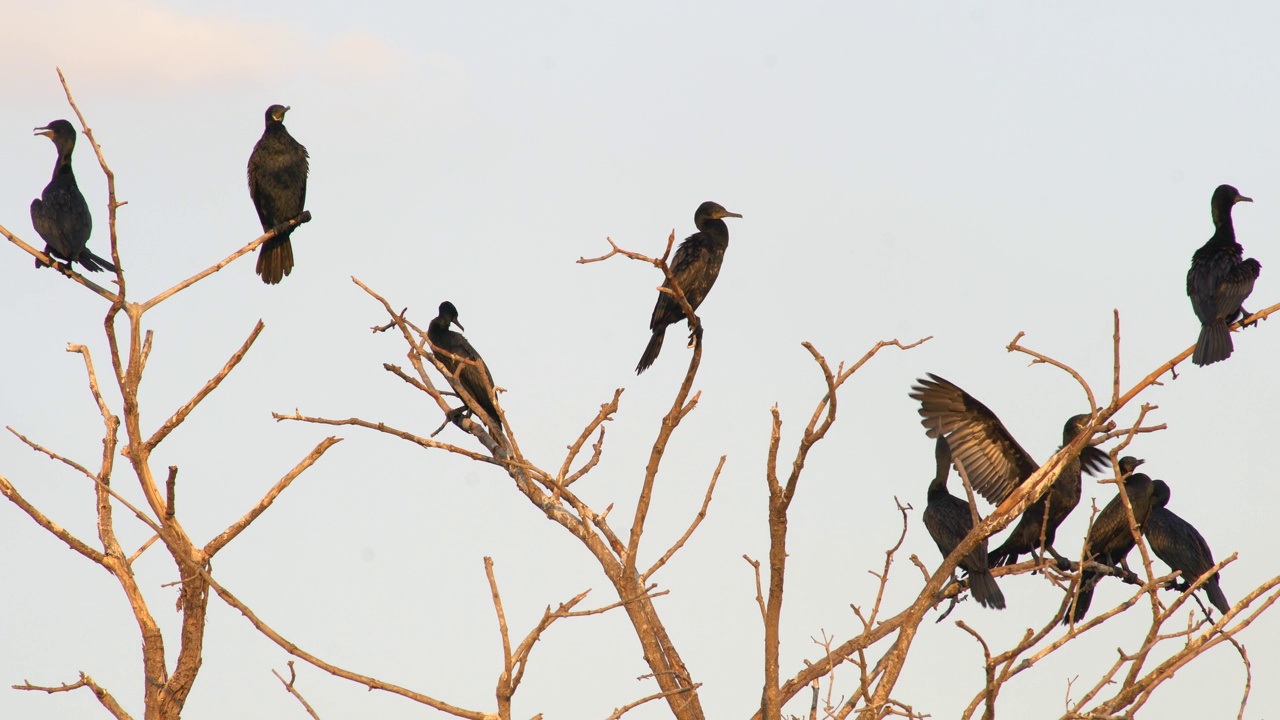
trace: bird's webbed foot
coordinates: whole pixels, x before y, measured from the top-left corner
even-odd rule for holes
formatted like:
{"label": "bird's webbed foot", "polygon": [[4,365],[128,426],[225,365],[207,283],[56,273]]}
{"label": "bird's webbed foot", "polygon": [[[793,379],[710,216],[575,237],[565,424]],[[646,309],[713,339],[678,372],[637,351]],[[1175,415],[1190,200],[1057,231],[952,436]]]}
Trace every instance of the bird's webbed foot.
{"label": "bird's webbed foot", "polygon": [[1250,317],[1253,313],[1242,307],[1240,309],[1241,324],[1241,328],[1249,327],[1253,327],[1257,325],[1258,321],[1257,318],[1249,322],[1243,321]]}
{"label": "bird's webbed foot", "polygon": [[1059,570],[1063,572],[1070,572],[1072,568],[1072,562],[1067,558],[1058,553],[1052,546],[1048,546],[1044,549],[1053,556]]}
{"label": "bird's webbed foot", "polygon": [[687,347],[690,349],[694,348],[696,344],[700,344],[703,336],[703,327],[699,317],[695,315],[694,317],[694,321],[691,325],[689,339]]}

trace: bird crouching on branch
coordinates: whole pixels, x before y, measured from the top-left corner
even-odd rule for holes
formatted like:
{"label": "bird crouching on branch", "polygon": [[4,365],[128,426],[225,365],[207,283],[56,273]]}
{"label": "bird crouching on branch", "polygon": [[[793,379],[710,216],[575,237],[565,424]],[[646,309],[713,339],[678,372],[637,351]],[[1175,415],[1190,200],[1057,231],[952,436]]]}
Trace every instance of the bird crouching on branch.
{"label": "bird crouching on branch", "polygon": [[[306,149],[291,136],[282,123],[289,106],[271,105],[265,113],[265,128],[263,134],[254,147],[248,163],[248,182],[250,195],[258,214],[264,232],[298,216],[304,211],[309,157]],[[294,261],[290,237],[295,228],[289,226],[261,245],[255,271],[265,284],[277,284],[293,270]]]}
{"label": "bird crouching on branch", "polygon": [[[67,261],[69,269],[72,262],[79,262],[87,271],[98,272],[104,270],[115,272],[116,266],[88,250],[86,245],[92,231],[92,217],[85,199],[79,188],[73,172],[72,157],[76,141],[76,130],[68,120],[60,119],[49,123],[46,127],[34,128],[35,133],[51,139],[58,150],[52,177],[39,198],[32,201],[30,211],[33,226],[46,244],[45,253]],[[39,268],[45,265],[37,259],[34,265]]]}
{"label": "bird crouching on branch", "polygon": [[1211,208],[1215,231],[1211,239],[1195,252],[1187,276],[1187,293],[1202,326],[1192,358],[1194,364],[1202,366],[1227,359],[1234,351],[1228,327],[1237,320],[1250,314],[1241,305],[1250,294],[1260,273],[1260,263],[1252,258],[1244,260],[1242,246],[1236,242],[1231,210],[1237,202],[1252,202],[1251,198],[1242,196],[1232,185],[1220,185],[1211,196]]}
{"label": "bird crouching on branch", "polygon": [[[740,214],[728,211],[718,203],[707,201],[696,209],[694,221],[698,231],[684,240],[676,250],[670,266],[671,276],[684,295],[690,307],[696,311],[706,297],[717,278],[729,240],[728,229],[723,219],[728,217],[741,218]],[[702,333],[701,321],[696,317],[692,320],[688,319],[679,301],[671,294],[660,291],[650,320],[651,337],[636,368],[636,374],[642,373],[651,366],[660,353],[667,326],[683,319],[690,322],[691,342],[700,341]],[[662,288],[671,288],[671,279],[663,282]]]}
{"label": "bird crouching on branch", "polygon": [[[1136,544],[1136,535],[1130,525],[1129,517],[1119,493],[1126,494],[1139,534],[1145,528],[1152,508],[1153,482],[1150,477],[1134,471],[1144,460],[1128,456],[1120,458],[1119,465],[1123,484],[1120,491],[1097,515],[1088,531],[1083,558],[1111,566],[1120,566],[1128,572],[1126,557]],[[1064,625],[1081,622],[1087,613],[1094,590],[1103,575],[1082,568],[1078,594],[1062,621]]]}

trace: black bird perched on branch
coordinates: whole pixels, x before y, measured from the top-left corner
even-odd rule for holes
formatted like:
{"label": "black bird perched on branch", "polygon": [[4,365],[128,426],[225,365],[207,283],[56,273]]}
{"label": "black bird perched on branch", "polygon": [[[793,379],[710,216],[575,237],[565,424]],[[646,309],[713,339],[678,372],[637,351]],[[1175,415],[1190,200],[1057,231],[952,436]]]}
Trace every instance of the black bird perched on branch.
{"label": "black bird perched on branch", "polygon": [[[1129,516],[1118,493],[1099,513],[1088,531],[1084,553],[1085,559],[1112,566],[1120,565],[1128,572],[1126,557],[1136,544],[1136,537],[1130,526]],[[1150,477],[1134,470],[1145,461],[1128,456],[1120,458],[1119,465],[1123,480],[1123,492],[1127,495],[1139,533],[1145,528],[1152,508],[1153,483]],[[1082,569],[1079,590],[1074,609],[1064,617],[1063,624],[1078,623],[1083,619],[1089,608],[1094,588],[1101,577],[1099,573]]]}
{"label": "black bird perched on branch", "polygon": [[[936,441],[935,453],[937,465],[935,477],[929,486],[926,507],[923,514],[923,522],[945,560],[974,527],[969,502],[950,494],[946,488],[951,462],[951,453],[945,438],[939,436]],[[960,561],[959,566],[966,571],[970,590],[975,600],[985,607],[1004,609],[1006,605],[1004,597],[988,567],[987,556],[987,543],[985,539],[972,552]]]}
{"label": "black bird perched on branch", "polygon": [[[32,200],[30,211],[33,226],[46,243],[45,253],[70,262],[78,262],[88,271],[117,271],[114,265],[89,251],[86,246],[92,230],[92,218],[86,201],[78,187],[72,168],[72,156],[76,141],[76,130],[68,120],[60,119],[49,123],[46,127],[34,128],[35,133],[51,138],[58,152],[52,178],[43,190],[41,198]],[[39,269],[44,264],[37,258],[35,265]]]}
{"label": "black bird perched on branch", "polygon": [[[706,297],[717,278],[729,240],[727,225],[722,220],[728,217],[742,218],[740,214],[730,212],[717,203],[708,201],[701,204],[695,212],[694,222],[699,231],[685,239],[676,251],[670,267],[671,274],[692,309],[696,310]],[[636,368],[637,375],[649,368],[659,355],[667,326],[683,319],[688,320],[679,302],[673,295],[660,291],[650,322],[652,336]],[[701,338],[701,323],[696,317],[690,323],[692,340]],[[670,288],[672,283],[667,279],[661,287]]]}
{"label": "black bird perched on branch", "polygon": [[[1040,467],[1019,444],[990,409],[954,384],[930,373],[927,379],[918,379],[909,396],[921,403],[919,413],[929,438],[945,436],[958,468],[965,473],[977,493],[993,504],[1000,504]],[[1040,546],[1043,531],[1044,547],[1061,563],[1068,561],[1053,548],[1057,528],[1078,503],[1081,495],[1081,471],[1096,473],[1108,466],[1108,456],[1096,447],[1086,446],[1079,455],[1068,460],[1045,493],[1027,508],[1011,534],[989,557],[989,566],[1014,564],[1020,554],[1031,553]],[[1073,415],[1064,426],[1063,445],[1068,444],[1088,426],[1090,415]]]}
{"label": "black bird perched on branch", "polygon": [[[1181,571],[1183,583],[1179,589],[1183,590],[1210,570],[1215,564],[1210,548],[1201,534],[1189,523],[1165,507],[1170,499],[1170,489],[1163,480],[1154,480],[1153,485],[1152,507],[1144,529],[1144,533],[1153,552],[1173,570]],[[1224,614],[1230,610],[1230,604],[1220,588],[1218,573],[1214,573],[1201,587],[1215,607]]]}
{"label": "black bird perched on branch", "polygon": [[[437,356],[448,370],[456,377],[459,385],[469,393],[483,415],[487,416],[498,430],[502,430],[502,422],[492,399],[494,384],[492,376],[480,355],[470,344],[463,335],[450,329],[454,323],[461,329],[466,330],[458,320],[458,311],[450,301],[440,303],[438,316],[431,321],[428,327],[427,336]],[[452,421],[468,410],[473,411],[477,408],[471,406],[463,397],[464,407],[450,413]]]}
{"label": "black bird perched on branch", "polygon": [[[291,136],[282,122],[289,106],[271,105],[265,113],[265,127],[263,135],[255,145],[248,163],[248,181],[250,194],[265,232],[299,215],[304,211],[309,157],[306,149]],[[294,262],[290,239],[294,228],[285,228],[261,246],[255,271],[266,284],[277,284],[293,270]]]}
{"label": "black bird perched on branch", "polygon": [[1250,314],[1242,306],[1243,301],[1249,296],[1260,273],[1260,263],[1254,259],[1242,260],[1243,248],[1236,242],[1231,212],[1236,202],[1252,202],[1252,198],[1244,197],[1231,185],[1221,185],[1214,191],[1211,202],[1212,215],[1216,230],[1211,239],[1194,253],[1187,277],[1187,293],[1202,326],[1192,358],[1194,364],[1201,366],[1227,359],[1232,354],[1233,344],[1227,327],[1235,321]]}

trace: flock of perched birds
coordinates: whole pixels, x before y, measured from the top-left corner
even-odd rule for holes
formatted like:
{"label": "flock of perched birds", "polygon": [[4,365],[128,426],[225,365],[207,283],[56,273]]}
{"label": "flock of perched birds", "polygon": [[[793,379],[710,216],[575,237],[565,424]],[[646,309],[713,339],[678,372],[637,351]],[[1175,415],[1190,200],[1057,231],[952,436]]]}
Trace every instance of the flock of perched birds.
{"label": "flock of perched birds", "polygon": [[[946,481],[953,463],[978,495],[998,506],[1039,468],[990,409],[954,384],[931,373],[911,388],[928,437],[936,439],[937,472],[929,487],[924,523],[945,558],[972,531],[974,514],[968,501],[949,494]],[[1230,216],[1235,203],[1252,201],[1227,184],[1214,191],[1210,204],[1216,233],[1194,254],[1187,278],[1187,293],[1202,326],[1192,360],[1201,366],[1225,360],[1234,352],[1229,325],[1250,314],[1243,306],[1260,272],[1259,262],[1244,258]],[[265,284],[277,284],[295,268],[289,222],[304,212],[309,154],[282,125],[288,106],[272,105],[266,111],[264,132],[252,150],[248,165],[249,192],[264,231],[277,230],[261,247],[255,270]],[[1019,557],[1045,549],[1063,567],[1070,562],[1054,548],[1057,529],[1082,498],[1082,473],[1098,474],[1111,466],[1107,455],[1090,444],[1066,463],[1046,492],[1029,506],[1003,543],[988,554],[985,542],[961,561],[972,596],[983,606],[1000,609],[1007,603],[989,568],[1016,563]],[[676,251],[651,316],[651,337],[635,370],[642,374],[659,357],[667,327],[684,319],[689,325],[691,347],[703,337],[700,318],[687,314],[675,291],[696,311],[716,281],[729,240],[725,218],[742,218],[714,202],[703,202],[694,213],[695,233],[684,240]],[[88,270],[117,272],[116,266],[87,249],[93,219],[71,168],[77,132],[69,121],[55,120],[35,132],[50,138],[58,151],[52,179],[31,206],[32,224],[46,243],[45,253]],[[1195,528],[1166,507],[1170,497],[1168,484],[1135,471],[1145,461],[1127,456],[1119,460],[1124,492],[1137,525],[1157,557],[1181,574],[1180,590],[1204,576],[1215,564],[1206,541]],[[503,433],[493,378],[478,352],[452,326],[462,329],[456,306],[445,300],[426,334],[438,357],[462,390],[463,406],[449,413],[455,422],[468,415],[479,415],[493,433]],[[1119,494],[1093,519],[1081,557],[1128,571],[1126,558],[1136,541]],[[1100,573],[1082,568],[1079,592],[1063,622],[1077,622],[1085,616]],[[1216,574],[1202,584],[1212,604],[1225,614],[1229,608]],[[1072,442],[1089,424],[1088,414],[1070,417],[1063,428],[1063,446]]]}

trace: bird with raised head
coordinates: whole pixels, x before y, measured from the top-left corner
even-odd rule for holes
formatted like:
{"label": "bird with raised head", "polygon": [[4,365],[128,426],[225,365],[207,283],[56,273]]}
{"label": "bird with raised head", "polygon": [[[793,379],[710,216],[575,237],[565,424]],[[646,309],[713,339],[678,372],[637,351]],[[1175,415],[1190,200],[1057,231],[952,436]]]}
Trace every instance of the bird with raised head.
{"label": "bird with raised head", "polygon": [[[72,157],[76,141],[76,132],[73,125],[65,119],[51,121],[47,126],[34,129],[35,134],[51,138],[58,152],[51,180],[44,189],[40,198],[32,200],[30,213],[34,228],[46,243],[45,253],[68,262],[78,262],[88,271],[116,271],[116,266],[88,250],[86,245],[92,231],[92,218],[86,201],[77,184],[72,167]],[[35,265],[39,268],[45,265],[37,258]]]}
{"label": "bird with raised head", "polygon": [[[309,163],[307,150],[291,136],[282,121],[290,107],[274,104],[266,110],[264,132],[254,147],[248,163],[248,182],[250,195],[258,214],[264,232],[298,216],[304,211]],[[290,237],[295,228],[289,226],[260,246],[256,272],[265,284],[277,284],[293,270],[294,260]]]}
{"label": "bird with raised head", "polygon": [[494,402],[494,382],[487,365],[463,335],[451,329],[451,325],[457,325],[459,329],[465,329],[458,320],[458,311],[450,301],[444,301],[439,306],[438,316],[431,321],[428,327],[427,336],[433,350],[444,366],[449,370],[474,401],[474,407],[464,399],[464,407],[450,413],[450,420],[457,420],[455,413],[474,412],[477,408],[492,421],[494,426],[500,431],[503,425]]}
{"label": "bird with raised head", "polygon": [[[672,277],[692,309],[696,311],[717,279],[729,240],[728,230],[723,218],[742,218],[740,214],[728,211],[717,203],[708,201],[701,204],[695,212],[694,221],[698,232],[685,239],[676,250],[670,268]],[[691,340],[700,340],[702,332],[700,318],[689,321],[679,302],[673,295],[660,291],[650,320],[651,337],[636,368],[637,375],[649,368],[659,355],[667,326],[683,319],[690,322]],[[671,289],[671,280],[666,280],[661,287]]]}
{"label": "bird with raised head", "polygon": [[1232,217],[1232,207],[1239,202],[1252,202],[1251,198],[1242,196],[1234,186],[1224,184],[1216,188],[1211,199],[1211,209],[1215,230],[1211,239],[1195,252],[1187,276],[1187,292],[1196,315],[1202,325],[1192,358],[1194,365],[1203,366],[1226,359],[1233,353],[1233,344],[1228,327],[1238,319],[1250,315],[1241,305],[1250,294],[1260,273],[1260,263],[1255,259],[1243,259],[1243,248],[1236,240]]}
{"label": "bird with raised head", "polygon": [[[1129,514],[1125,508],[1119,491],[1098,514],[1088,531],[1083,555],[1085,559],[1112,566],[1120,566],[1128,572],[1126,557],[1136,544],[1136,538],[1129,521]],[[1134,471],[1146,461],[1126,455],[1118,462],[1123,484],[1122,492],[1127,496],[1139,533],[1146,527],[1152,506],[1153,482],[1149,476]],[[1102,575],[1096,572],[1082,568],[1079,589],[1074,605],[1065,615],[1063,624],[1078,623],[1086,616],[1094,590]]]}
{"label": "bird with raised head", "polygon": [[[947,481],[952,460],[950,450],[945,438],[939,435],[935,444],[936,473],[928,489],[926,507],[923,514],[923,522],[945,560],[974,527],[970,505],[967,501],[950,494],[947,488]],[[1006,606],[1005,598],[989,570],[987,556],[987,543],[985,539],[977,547],[959,562],[959,567],[966,571],[969,588],[975,600],[985,607],[1003,610]]]}

